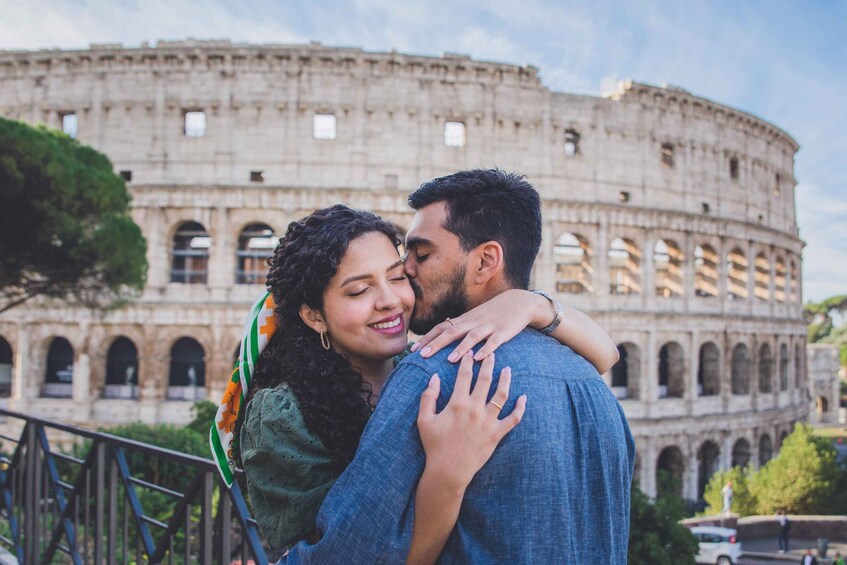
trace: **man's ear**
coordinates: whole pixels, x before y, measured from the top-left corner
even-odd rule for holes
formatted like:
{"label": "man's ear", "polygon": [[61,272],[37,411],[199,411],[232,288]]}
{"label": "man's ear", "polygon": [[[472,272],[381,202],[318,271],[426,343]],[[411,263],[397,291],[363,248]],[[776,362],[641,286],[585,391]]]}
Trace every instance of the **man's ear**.
{"label": "man's ear", "polygon": [[502,247],[497,241],[489,241],[483,243],[478,246],[470,253],[471,261],[468,268],[470,279],[473,284],[482,285],[488,284],[495,277],[502,274],[504,267],[504,256]]}
{"label": "man's ear", "polygon": [[316,332],[320,333],[327,330],[327,327],[320,310],[314,309],[304,303],[300,306],[299,315],[305,324]]}

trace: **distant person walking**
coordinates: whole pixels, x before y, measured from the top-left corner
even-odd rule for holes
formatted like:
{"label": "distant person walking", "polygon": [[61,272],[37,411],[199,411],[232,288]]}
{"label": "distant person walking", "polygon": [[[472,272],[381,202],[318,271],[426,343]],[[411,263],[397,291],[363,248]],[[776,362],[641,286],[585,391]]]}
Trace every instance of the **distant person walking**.
{"label": "distant person walking", "polygon": [[778,540],[780,553],[786,553],[789,549],[789,538],[788,540],[790,526],[790,522],[784,510],[780,508],[777,512],[776,518],[778,523],[779,529]]}
{"label": "distant person walking", "polygon": [[801,561],[800,560],[801,565],[818,565],[818,562],[816,558],[813,554],[811,548],[806,550],[806,554],[802,556]]}
{"label": "distant person walking", "polygon": [[832,565],[847,565],[845,562],[844,558],[841,556],[840,552],[835,552],[834,557],[832,563]]}
{"label": "distant person walking", "polygon": [[721,494],[723,498],[723,509],[722,511],[725,517],[731,513],[732,500],[733,494],[731,481],[728,481],[721,491]]}

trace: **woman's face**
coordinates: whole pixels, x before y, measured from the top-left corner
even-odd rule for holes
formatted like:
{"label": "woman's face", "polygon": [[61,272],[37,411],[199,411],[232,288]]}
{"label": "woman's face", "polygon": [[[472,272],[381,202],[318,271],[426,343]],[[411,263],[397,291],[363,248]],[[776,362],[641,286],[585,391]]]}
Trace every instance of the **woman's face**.
{"label": "woman's face", "polygon": [[408,323],[414,306],[414,294],[404,271],[403,262],[389,238],[381,232],[370,232],[351,241],[335,275],[331,280],[325,292],[323,313],[333,350],[347,356],[352,365],[363,370],[377,363],[382,363],[403,351],[407,344]]}

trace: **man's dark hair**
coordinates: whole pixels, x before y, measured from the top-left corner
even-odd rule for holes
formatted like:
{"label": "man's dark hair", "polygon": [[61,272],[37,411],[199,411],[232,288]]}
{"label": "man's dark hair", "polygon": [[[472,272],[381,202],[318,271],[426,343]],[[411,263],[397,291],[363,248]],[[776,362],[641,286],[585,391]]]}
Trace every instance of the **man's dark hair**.
{"label": "man's dark hair", "polygon": [[457,235],[464,250],[468,251],[487,241],[497,241],[504,249],[505,277],[514,288],[528,288],[532,266],[541,244],[541,219],[540,198],[537,192],[522,174],[508,173],[498,169],[476,169],[456,173],[425,182],[408,197],[408,204],[417,211],[433,203],[445,202],[447,215],[443,228]]}

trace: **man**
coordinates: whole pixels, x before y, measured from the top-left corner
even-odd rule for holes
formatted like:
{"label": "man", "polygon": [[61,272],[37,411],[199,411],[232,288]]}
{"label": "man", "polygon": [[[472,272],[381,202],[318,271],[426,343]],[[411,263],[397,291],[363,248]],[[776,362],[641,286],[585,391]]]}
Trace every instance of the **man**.
{"label": "man", "polygon": [[790,522],[784,510],[780,509],[777,513],[777,520],[779,528],[778,536],[779,552],[782,554],[789,550],[789,536]]}
{"label": "man", "polygon": [[818,565],[818,562],[815,556],[814,557],[811,547],[805,551],[807,552],[801,557],[801,565]]}
{"label": "man", "polygon": [[[540,331],[526,330],[497,350],[494,381],[506,365],[512,370],[511,398],[500,409],[508,415],[520,395],[528,395],[528,407],[521,424],[508,434],[466,489],[458,521],[439,560],[444,563],[626,563],[629,526],[630,487],[634,460],[634,444],[622,410],[604,382],[588,362]],[[447,318],[454,317],[510,288],[526,288],[541,239],[540,196],[522,177],[497,170],[465,171],[425,183],[408,198],[416,213],[406,240],[406,269],[418,297],[411,329],[421,334]],[[416,424],[419,400],[434,372],[443,382],[437,408],[443,409],[453,389],[458,368],[447,359],[453,348],[448,347],[429,358],[411,354],[394,370],[360,442],[356,457],[326,497],[316,524],[324,537],[314,545],[300,543],[289,553],[288,562],[404,563],[412,534],[415,489],[425,462]],[[555,303],[551,326],[561,319],[561,307]]]}

